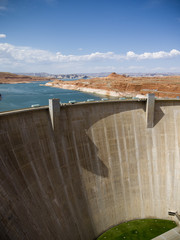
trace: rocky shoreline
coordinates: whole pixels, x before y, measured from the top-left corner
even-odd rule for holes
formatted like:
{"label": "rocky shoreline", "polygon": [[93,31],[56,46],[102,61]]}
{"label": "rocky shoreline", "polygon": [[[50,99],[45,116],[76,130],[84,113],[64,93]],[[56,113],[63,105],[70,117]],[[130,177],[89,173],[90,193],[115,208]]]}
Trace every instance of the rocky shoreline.
{"label": "rocky shoreline", "polygon": [[0,84],[14,84],[25,83],[29,83],[39,81],[47,81],[51,80],[49,78],[41,77],[20,75],[10,73],[0,72]]}
{"label": "rocky shoreline", "polygon": [[154,93],[156,97],[161,98],[180,98],[180,76],[172,76],[138,77],[132,77],[124,75],[120,75],[112,72],[109,76],[105,77],[100,77],[88,79],[83,79],[71,81],[66,81],[54,79],[51,79],[43,77],[19,75],[15,74],[7,73],[0,72],[0,84],[8,84],[29,83],[39,81],[50,81],[44,85],[46,86],[64,89],[75,90],[98,95],[110,97],[134,97],[143,98],[149,93]]}
{"label": "rocky shoreline", "polygon": [[72,81],[67,81],[57,80],[44,84],[47,86],[64,89],[74,90],[101,95],[115,97],[132,97],[145,98],[148,93],[154,93],[156,97],[161,98],[180,98],[180,76],[153,77],[131,77],[123,75],[119,75],[115,73],[113,73],[106,77],[94,78],[85,80],[83,79]]}
{"label": "rocky shoreline", "polygon": [[73,90],[84,92],[100,95],[103,95],[115,97],[121,97],[125,94],[123,92],[119,92],[108,90],[92,88],[84,87],[76,87],[78,86],[71,84],[73,85],[63,84],[54,84],[53,82],[49,82],[44,85],[47,86],[51,87],[64,89]]}

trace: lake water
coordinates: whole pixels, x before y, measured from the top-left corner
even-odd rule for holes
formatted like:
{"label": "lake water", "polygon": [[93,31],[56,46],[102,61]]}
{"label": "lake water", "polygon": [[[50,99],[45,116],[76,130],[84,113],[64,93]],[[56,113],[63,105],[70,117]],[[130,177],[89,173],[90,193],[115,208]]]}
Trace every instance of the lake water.
{"label": "lake water", "polygon": [[38,104],[42,106],[48,105],[48,100],[51,98],[59,98],[62,103],[67,103],[71,100],[74,100],[78,102],[87,101],[87,99],[91,99],[98,100],[106,96],[99,96],[85,93],[77,91],[61,89],[57,88],[53,88],[45,86],[40,86],[40,84],[44,84],[47,82],[45,81],[41,82],[26,83],[14,84],[0,84],[0,94],[2,95],[2,99],[0,101],[0,112],[5,111],[30,107],[34,104]]}

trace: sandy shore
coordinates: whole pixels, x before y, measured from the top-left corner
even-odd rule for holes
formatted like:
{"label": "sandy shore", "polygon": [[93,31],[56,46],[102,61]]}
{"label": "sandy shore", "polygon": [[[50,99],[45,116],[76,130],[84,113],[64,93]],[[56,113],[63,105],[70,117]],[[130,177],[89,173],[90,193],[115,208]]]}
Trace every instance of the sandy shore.
{"label": "sandy shore", "polygon": [[77,87],[76,85],[62,84],[54,84],[53,82],[49,82],[44,85],[46,86],[52,87],[56,88],[72,90],[78,91],[100,95],[110,97],[115,97],[120,98],[125,96],[128,97],[128,96],[131,97],[146,98],[146,95],[138,94],[133,94],[130,92],[123,92],[107,90],[93,88],[83,87]]}
{"label": "sandy shore", "polygon": [[76,85],[62,84],[56,84],[49,82],[44,85],[46,86],[53,87],[63,89],[73,90],[85,92],[99,95],[108,96],[116,97],[120,97],[124,96],[124,92],[119,92],[107,90],[99,89],[84,87],[77,87]]}
{"label": "sandy shore", "polygon": [[49,82],[45,84],[47,86],[64,89],[75,90],[95,94],[104,96],[119,97],[132,97],[145,98],[148,93],[154,93],[156,97],[161,98],[180,98],[180,76],[150,77],[131,77],[115,74],[117,73],[113,73],[108,76],[101,78],[83,79],[72,81],[68,81],[56,80]]}

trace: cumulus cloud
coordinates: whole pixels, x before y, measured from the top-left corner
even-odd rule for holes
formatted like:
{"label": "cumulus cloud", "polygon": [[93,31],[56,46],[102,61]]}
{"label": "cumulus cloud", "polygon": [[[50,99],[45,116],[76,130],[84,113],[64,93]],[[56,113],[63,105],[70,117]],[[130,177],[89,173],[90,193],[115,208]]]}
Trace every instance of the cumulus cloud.
{"label": "cumulus cloud", "polygon": [[[96,52],[84,55],[65,55],[60,52],[54,53],[44,50],[39,49],[35,49],[28,47],[24,47],[16,46],[6,43],[0,43],[0,62],[16,64],[23,63],[39,64],[37,63],[44,64],[53,64],[66,63],[81,62],[98,61],[98,60],[102,61],[106,60],[123,61],[127,61],[133,59],[138,60],[155,59],[172,58],[180,55],[180,51],[175,49],[168,52],[163,51],[155,52],[146,52],[141,54],[137,54],[132,51],[127,52],[125,55],[121,54],[116,54],[113,52],[108,52],[104,53],[100,52]],[[0,39],[7,36],[4,34],[0,34]]]}
{"label": "cumulus cloud", "polygon": [[64,55],[58,52],[57,54],[56,52],[56,56],[58,60],[58,61],[62,62],[61,61],[73,62],[86,61],[97,60],[102,59],[100,60],[111,59],[116,59],[116,55],[112,52],[103,53],[99,52],[97,52],[85,55]]}
{"label": "cumulus cloud", "polygon": [[6,34],[0,34],[0,38],[6,38]]}
{"label": "cumulus cloud", "polygon": [[177,49],[173,49],[169,52],[162,51],[156,52],[146,52],[142,54],[135,54],[135,53],[131,51],[127,52],[127,59],[130,59],[135,58],[139,60],[148,59],[159,59],[173,57],[180,55],[180,51],[176,50]]}

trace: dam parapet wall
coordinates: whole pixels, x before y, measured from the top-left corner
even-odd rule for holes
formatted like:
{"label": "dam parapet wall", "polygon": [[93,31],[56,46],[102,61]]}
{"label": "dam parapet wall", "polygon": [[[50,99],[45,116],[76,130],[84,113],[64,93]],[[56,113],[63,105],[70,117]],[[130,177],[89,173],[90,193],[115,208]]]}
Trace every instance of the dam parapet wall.
{"label": "dam parapet wall", "polygon": [[56,239],[65,240],[92,240],[110,227],[125,221],[141,218],[151,217],[171,219],[167,212],[172,209],[180,211],[180,189],[179,185],[180,173],[180,100],[155,100],[154,108],[153,127],[147,127],[147,101],[127,100],[129,101],[110,101],[90,103],[59,105],[60,109],[56,123],[58,127],[54,130],[48,107],[15,111],[0,114],[0,236],[5,240],[29,239],[46,240]]}

